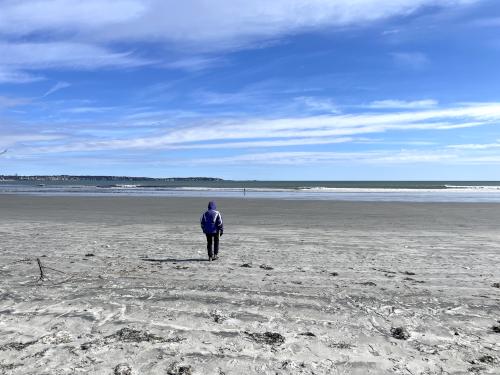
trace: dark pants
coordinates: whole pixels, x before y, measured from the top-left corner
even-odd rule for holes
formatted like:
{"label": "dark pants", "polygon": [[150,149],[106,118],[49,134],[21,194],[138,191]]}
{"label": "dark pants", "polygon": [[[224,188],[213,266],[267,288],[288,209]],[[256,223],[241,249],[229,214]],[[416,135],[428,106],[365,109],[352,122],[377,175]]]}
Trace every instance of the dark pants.
{"label": "dark pants", "polygon": [[[208,256],[211,257],[216,256],[218,255],[219,247],[219,233],[214,233],[216,234],[206,234],[207,242],[207,246]],[[212,250],[212,242],[213,244],[213,253]]]}

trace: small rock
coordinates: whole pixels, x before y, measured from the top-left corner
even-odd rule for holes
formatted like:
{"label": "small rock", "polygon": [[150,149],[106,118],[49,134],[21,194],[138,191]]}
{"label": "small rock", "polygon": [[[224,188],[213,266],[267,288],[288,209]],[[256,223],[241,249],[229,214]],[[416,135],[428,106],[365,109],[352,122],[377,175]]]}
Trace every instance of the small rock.
{"label": "small rock", "polygon": [[263,264],[259,266],[261,267],[259,268],[266,270],[273,270],[273,267],[272,267],[268,265]]}
{"label": "small rock", "polygon": [[252,268],[251,264],[247,263],[243,264],[239,267],[248,268]]}
{"label": "small rock", "polygon": [[500,333],[500,325],[494,325],[492,328],[493,332],[498,333]]}
{"label": "small rock", "polygon": [[130,366],[128,364],[122,363],[124,364],[118,364],[114,369],[114,375],[130,375],[132,374],[132,370]]}
{"label": "small rock", "polygon": [[496,288],[500,288],[500,283],[496,282],[497,283],[493,283],[492,286],[492,287]]}
{"label": "small rock", "polygon": [[85,257],[91,257],[96,256],[92,253],[89,253],[85,254]]}
{"label": "small rock", "polygon": [[410,336],[410,335],[407,330],[403,327],[394,327],[390,330],[392,337],[393,337],[400,340],[407,340]]}
{"label": "small rock", "polygon": [[332,272],[331,271],[330,276],[337,276],[340,275],[336,272]]}

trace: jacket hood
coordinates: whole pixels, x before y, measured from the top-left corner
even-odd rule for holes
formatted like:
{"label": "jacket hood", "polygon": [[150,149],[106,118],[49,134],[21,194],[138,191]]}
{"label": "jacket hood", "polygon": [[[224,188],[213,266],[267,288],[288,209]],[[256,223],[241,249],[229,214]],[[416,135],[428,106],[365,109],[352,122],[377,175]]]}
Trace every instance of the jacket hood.
{"label": "jacket hood", "polygon": [[214,201],[210,201],[208,204],[208,209],[210,210],[214,210],[216,209],[216,205]]}

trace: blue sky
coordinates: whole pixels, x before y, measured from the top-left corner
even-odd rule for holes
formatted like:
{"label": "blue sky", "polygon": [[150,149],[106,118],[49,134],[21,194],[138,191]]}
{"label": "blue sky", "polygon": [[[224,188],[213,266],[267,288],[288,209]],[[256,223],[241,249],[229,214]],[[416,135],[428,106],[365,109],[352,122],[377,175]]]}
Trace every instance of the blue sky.
{"label": "blue sky", "polygon": [[0,152],[0,174],[93,174],[151,176],[211,176],[232,179],[352,180],[377,179],[500,180],[500,3],[496,0],[253,0],[193,0],[187,1],[153,0],[77,1],[63,0],[0,0]]}

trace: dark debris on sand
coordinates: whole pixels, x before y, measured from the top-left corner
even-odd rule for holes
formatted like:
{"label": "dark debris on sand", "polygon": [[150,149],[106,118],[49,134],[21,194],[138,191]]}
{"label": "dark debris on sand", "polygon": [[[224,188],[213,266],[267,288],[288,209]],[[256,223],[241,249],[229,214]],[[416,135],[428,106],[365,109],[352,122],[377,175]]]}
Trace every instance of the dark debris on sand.
{"label": "dark debris on sand", "polygon": [[86,252],[85,257],[93,257],[96,255],[92,253],[87,253]]}
{"label": "dark debris on sand", "polygon": [[217,323],[221,323],[230,318],[229,317],[229,316],[221,311],[219,310],[212,310],[210,313],[211,318]]}
{"label": "dark debris on sand", "polygon": [[496,325],[492,326],[492,328],[493,332],[498,333],[500,333],[500,325]]}
{"label": "dark debris on sand", "polygon": [[[149,333],[145,331],[136,330],[125,327],[114,333],[108,336],[104,337],[104,345],[110,344],[114,342],[124,342],[128,343],[133,342],[138,343],[143,342],[162,343],[166,343],[179,342],[185,339],[180,337],[165,338]],[[79,347],[83,350],[89,350],[92,346],[97,345],[99,341],[90,342],[84,343]]]}
{"label": "dark debris on sand", "polygon": [[132,369],[128,364],[122,363],[123,364],[118,364],[114,369],[114,375],[132,375]]}
{"label": "dark debris on sand", "polygon": [[409,281],[416,283],[426,283],[423,281],[414,279],[409,277],[406,277],[402,280]]}
{"label": "dark debris on sand", "polygon": [[493,356],[489,355],[483,355],[479,359],[478,358],[479,362],[489,364],[495,364],[496,362],[496,360]]}
{"label": "dark debris on sand", "polygon": [[358,284],[366,286],[376,286],[377,284],[373,282],[369,281],[365,282],[358,283]]}
{"label": "dark debris on sand", "polygon": [[266,270],[273,270],[274,268],[268,265],[263,264],[259,266],[261,267],[259,268]]}
{"label": "dark debris on sand", "polygon": [[400,340],[407,340],[410,336],[409,332],[403,327],[392,327],[390,331],[392,337],[397,339]]}
{"label": "dark debris on sand", "polygon": [[330,276],[335,276],[333,277],[340,275],[336,272],[332,272],[331,271]]}
{"label": "dark debris on sand", "polygon": [[193,370],[191,366],[189,365],[179,365],[179,364],[175,362],[171,364],[167,370],[167,375],[191,375],[193,374]]}
{"label": "dark debris on sand", "polygon": [[278,333],[271,332],[259,333],[253,333],[245,331],[244,333],[256,342],[271,345],[280,345],[284,343],[285,341],[285,337]]}
{"label": "dark debris on sand", "polygon": [[252,268],[251,264],[247,263],[242,264],[240,267],[247,268]]}
{"label": "dark debris on sand", "polygon": [[492,286],[492,287],[496,288],[500,288],[500,283],[496,282],[497,283],[493,283]]}
{"label": "dark debris on sand", "polygon": [[340,342],[336,343],[333,343],[329,344],[329,348],[330,347],[338,349],[352,349],[353,347],[353,345],[345,342]]}
{"label": "dark debris on sand", "polygon": [[125,327],[113,334],[105,337],[105,339],[110,340],[114,339],[118,341],[127,342],[164,342],[164,338],[152,334],[145,331],[141,331],[128,328]]}
{"label": "dark debris on sand", "polygon": [[27,347],[32,345],[36,343],[38,341],[34,340],[36,341],[31,341],[23,343],[19,342],[13,342],[5,344],[1,346],[0,347],[0,351],[10,350],[14,350],[19,351],[23,350]]}
{"label": "dark debris on sand", "polygon": [[402,273],[402,274],[410,276],[416,275],[416,273],[409,271],[405,271],[400,273]]}

